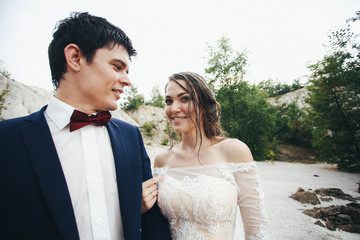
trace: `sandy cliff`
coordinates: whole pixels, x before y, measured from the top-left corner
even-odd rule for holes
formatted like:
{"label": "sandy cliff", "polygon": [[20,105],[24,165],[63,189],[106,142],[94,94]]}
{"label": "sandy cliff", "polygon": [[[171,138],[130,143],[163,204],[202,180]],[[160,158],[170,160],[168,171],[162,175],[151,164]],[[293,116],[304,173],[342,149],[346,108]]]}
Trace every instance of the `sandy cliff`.
{"label": "sandy cliff", "polygon": [[280,105],[284,103],[287,104],[294,102],[300,107],[298,108],[305,108],[310,106],[305,102],[305,98],[309,97],[308,96],[309,92],[306,88],[302,88],[295,91],[287,93],[277,97],[273,97],[268,99],[268,102],[273,105]]}

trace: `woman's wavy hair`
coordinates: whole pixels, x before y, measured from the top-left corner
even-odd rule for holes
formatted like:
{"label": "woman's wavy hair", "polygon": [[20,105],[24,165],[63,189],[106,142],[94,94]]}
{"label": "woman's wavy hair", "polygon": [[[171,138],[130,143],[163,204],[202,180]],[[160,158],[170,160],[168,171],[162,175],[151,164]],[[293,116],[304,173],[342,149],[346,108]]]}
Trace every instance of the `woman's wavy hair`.
{"label": "woman's wavy hair", "polygon": [[[195,119],[191,119],[196,127],[197,140],[199,136],[201,146],[202,140],[202,134],[201,127],[203,128],[205,136],[209,138],[216,136],[224,136],[225,134],[221,127],[220,122],[220,115],[221,111],[220,104],[216,101],[214,96],[209,86],[206,82],[203,77],[198,74],[191,72],[181,72],[172,75],[169,77],[169,81],[165,87],[165,91],[169,82],[172,81],[179,85],[183,89],[191,96],[192,102],[194,106],[195,114]],[[179,79],[185,81],[186,87],[179,83]],[[189,104],[189,108],[191,107]]]}

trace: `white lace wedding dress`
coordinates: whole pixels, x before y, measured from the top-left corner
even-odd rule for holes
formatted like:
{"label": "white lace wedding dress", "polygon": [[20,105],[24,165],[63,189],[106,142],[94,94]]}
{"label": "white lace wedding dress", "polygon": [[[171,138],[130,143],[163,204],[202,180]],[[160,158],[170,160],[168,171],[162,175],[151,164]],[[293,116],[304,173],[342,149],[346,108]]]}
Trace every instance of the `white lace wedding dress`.
{"label": "white lace wedding dress", "polygon": [[164,176],[164,180],[158,183],[159,192],[158,199],[158,204],[163,214],[169,221],[173,240],[227,240],[233,240],[236,222],[237,205],[239,206],[244,229],[245,239],[270,239],[266,226],[267,219],[263,204],[263,194],[260,184],[255,162],[249,163],[222,163],[218,164],[192,167],[174,168],[165,167],[161,168],[154,168],[154,176]]}

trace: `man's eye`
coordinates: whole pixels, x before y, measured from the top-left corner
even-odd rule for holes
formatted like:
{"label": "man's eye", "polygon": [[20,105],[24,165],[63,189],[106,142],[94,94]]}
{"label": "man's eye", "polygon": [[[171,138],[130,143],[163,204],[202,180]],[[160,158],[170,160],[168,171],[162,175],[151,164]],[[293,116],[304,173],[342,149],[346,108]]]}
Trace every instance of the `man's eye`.
{"label": "man's eye", "polygon": [[121,67],[115,64],[113,66],[115,67],[117,71],[120,71],[121,69]]}

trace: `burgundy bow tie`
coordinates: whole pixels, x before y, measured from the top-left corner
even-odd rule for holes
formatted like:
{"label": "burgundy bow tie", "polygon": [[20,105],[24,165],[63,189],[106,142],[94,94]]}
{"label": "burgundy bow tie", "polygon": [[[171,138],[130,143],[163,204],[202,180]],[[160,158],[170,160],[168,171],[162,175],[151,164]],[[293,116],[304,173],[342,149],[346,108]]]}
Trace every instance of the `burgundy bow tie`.
{"label": "burgundy bow tie", "polygon": [[90,115],[90,116],[84,113],[77,110],[74,110],[74,111],[70,119],[70,132],[74,131],[83,127],[90,124],[94,123],[99,126],[102,126],[109,122],[111,115],[108,111],[104,112],[100,112],[94,115]]}

